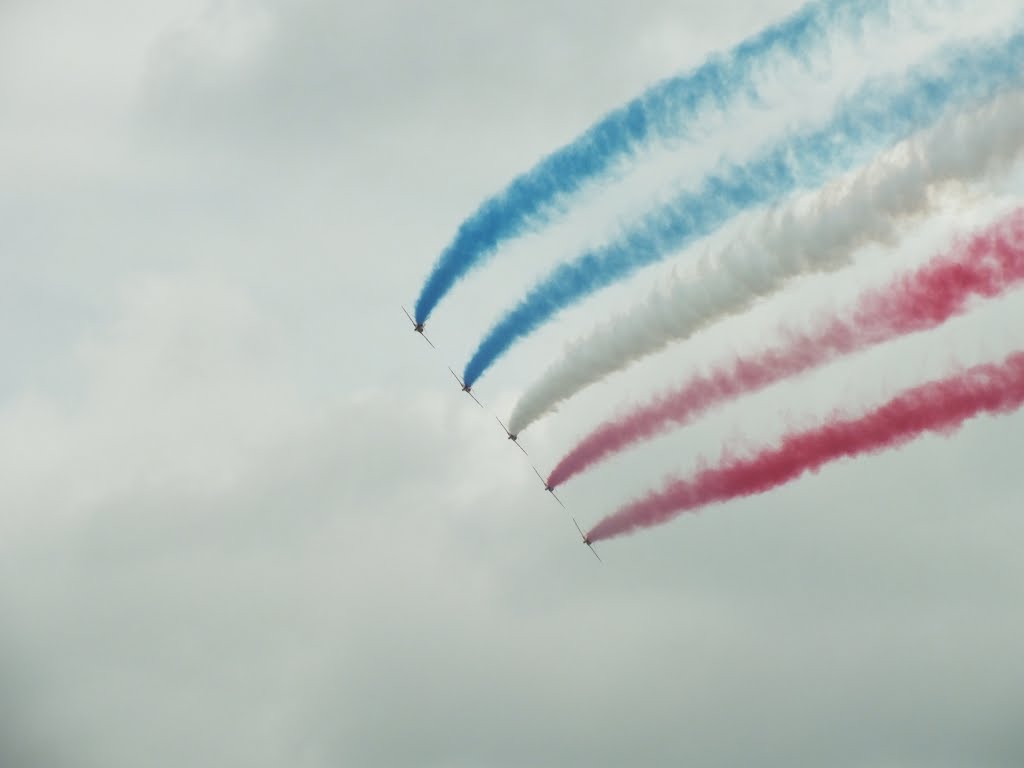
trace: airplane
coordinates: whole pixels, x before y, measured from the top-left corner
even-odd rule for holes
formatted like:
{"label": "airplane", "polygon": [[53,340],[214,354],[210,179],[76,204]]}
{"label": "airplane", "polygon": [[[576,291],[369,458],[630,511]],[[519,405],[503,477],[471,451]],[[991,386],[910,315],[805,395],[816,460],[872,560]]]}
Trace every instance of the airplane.
{"label": "airplane", "polygon": [[578,524],[578,523],[574,517],[573,521],[577,528],[580,534],[583,541],[588,547],[594,555],[599,561],[599,562],[603,562],[597,553],[593,546],[593,542],[586,536]]}
{"label": "airplane", "polygon": [[514,434],[510,433],[508,429],[500,419],[501,418],[496,417],[498,422],[507,435],[508,439],[514,442],[517,447],[525,454],[523,455],[528,455],[524,448],[518,443],[518,434]]}
{"label": "airplane", "polygon": [[436,349],[435,345],[425,335],[423,323],[417,323],[414,319],[408,312],[404,306],[402,306],[403,311],[412,324],[414,331],[420,334],[432,348]]}
{"label": "airplane", "polygon": [[537,469],[533,467],[534,471],[540,479],[544,486],[544,489],[550,493],[561,506],[565,507],[564,503],[557,496],[554,491],[554,488],[547,483]]}
{"label": "airplane", "polygon": [[473,394],[469,385],[465,384],[463,380],[449,367],[449,369],[452,374],[457,380],[461,387],[463,392],[465,392],[482,408],[482,404]]}

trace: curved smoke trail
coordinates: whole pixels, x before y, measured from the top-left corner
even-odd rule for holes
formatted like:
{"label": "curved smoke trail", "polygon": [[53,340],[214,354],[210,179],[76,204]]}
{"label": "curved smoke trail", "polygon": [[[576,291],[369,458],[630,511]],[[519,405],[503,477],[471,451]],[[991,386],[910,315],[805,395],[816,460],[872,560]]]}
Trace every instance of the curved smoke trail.
{"label": "curved smoke trail", "polygon": [[669,480],[661,490],[627,504],[598,523],[588,534],[588,540],[596,542],[667,522],[685,512],[713,503],[766,492],[837,459],[872,453],[904,444],[927,432],[948,434],[969,419],[983,413],[1008,413],[1024,405],[1024,352],[1016,352],[999,364],[978,365],[961,374],[910,389],[863,416],[854,418],[834,418],[817,428],[788,435],[777,445],[746,459],[725,459],[719,466],[698,471],[692,478]]}
{"label": "curved smoke trail", "polygon": [[890,241],[899,219],[927,213],[935,201],[928,191],[942,182],[975,180],[1010,163],[1024,145],[1024,92],[1014,91],[970,114],[947,116],[941,123],[884,154],[852,178],[827,187],[810,197],[769,213],[718,254],[705,256],[698,270],[700,280],[677,280],[620,316],[603,323],[590,334],[566,347],[564,354],[519,398],[509,419],[509,429],[516,434],[589,385],[724,318],[747,310],[759,299],[782,289],[792,279],[809,273],[835,270],[848,263],[853,253],[863,245]]}
{"label": "curved smoke trail", "polygon": [[546,481],[554,488],[620,451],[687,422],[714,407],[799,374],[837,358],[904,335],[931,329],[968,310],[973,299],[995,297],[1024,282],[1024,208],[1020,208],[928,264],[895,279],[891,284],[864,294],[848,311],[835,314],[819,329],[807,334],[786,333],[784,342],[773,348],[716,365],[707,374],[691,376],[679,387],[655,397],[623,416],[606,422],[581,440],[558,464]]}
{"label": "curved smoke trail", "polygon": [[712,232],[741,211],[776,201],[798,189],[818,187],[829,178],[859,165],[882,147],[893,144],[938,119],[946,110],[973,106],[994,97],[1000,90],[1024,80],[1024,32],[1018,30],[1010,37],[966,47],[948,48],[902,79],[870,82],[841,106],[827,125],[820,129],[788,138],[746,164],[730,166],[708,177],[696,191],[683,193],[672,203],[653,212],[618,239],[556,268],[498,321],[484,337],[464,369],[463,379],[470,385],[516,342],[534,331],[564,308]]}
{"label": "curved smoke trail", "polygon": [[425,282],[415,306],[415,322],[424,323],[438,303],[469,270],[480,265],[501,243],[546,220],[564,199],[578,191],[584,184],[608,172],[619,160],[630,155],[653,138],[680,136],[707,108],[725,110],[742,95],[756,90],[756,76],[780,56],[805,61],[835,34],[857,35],[868,16],[884,16],[889,10],[889,0],[815,0],[780,23],[765,29],[723,56],[712,57],[694,71],[661,81],[632,101],[601,119],[576,140],[552,154],[486,202],[460,226],[454,240],[445,248]]}

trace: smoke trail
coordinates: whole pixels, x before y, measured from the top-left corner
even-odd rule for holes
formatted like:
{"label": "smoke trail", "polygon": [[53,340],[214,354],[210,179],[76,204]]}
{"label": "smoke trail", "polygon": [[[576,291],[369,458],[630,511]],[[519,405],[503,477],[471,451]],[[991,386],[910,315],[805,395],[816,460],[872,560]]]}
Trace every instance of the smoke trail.
{"label": "smoke trail", "polygon": [[466,366],[463,377],[470,385],[517,341],[535,330],[565,307],[712,232],[736,214],[759,205],[774,202],[797,189],[816,187],[832,176],[857,166],[881,147],[888,146],[938,119],[945,110],[978,105],[1024,77],[1019,63],[1024,55],[1024,32],[1017,31],[1009,38],[965,48],[947,49],[910,74],[896,81],[872,81],[846,101],[823,129],[790,137],[747,164],[730,166],[708,177],[696,191],[682,194],[674,202],[643,218],[635,227],[611,243],[561,265],[539,283],[486,334]]}
{"label": "smoke trail", "polygon": [[520,397],[509,419],[510,431],[518,433],[587,386],[730,315],[745,311],[759,299],[783,288],[790,279],[812,272],[834,270],[846,264],[857,249],[871,242],[889,242],[899,218],[925,214],[933,205],[930,187],[953,180],[972,181],[1008,164],[1024,145],[1024,92],[1015,91],[968,115],[949,115],[937,126],[887,152],[853,178],[829,186],[806,199],[769,213],[714,258],[708,253],[698,268],[701,280],[674,280],[666,290],[655,291],[648,299],[566,347],[564,354]]}
{"label": "smoke trail", "polygon": [[834,419],[817,428],[787,435],[778,446],[767,448],[749,459],[726,459],[717,467],[700,470],[690,479],[669,480],[661,490],[626,505],[597,524],[587,535],[591,541],[603,540],[666,522],[683,513],[713,503],[766,492],[837,459],[875,452],[904,444],[927,432],[947,434],[962,425],[964,421],[982,413],[1009,413],[1024,404],[1024,352],[1016,352],[1000,364],[980,365],[960,374],[908,390],[860,418]]}
{"label": "smoke trail", "polygon": [[557,465],[546,482],[553,488],[614,454],[680,424],[684,424],[713,407],[791,377],[839,357],[903,335],[932,329],[967,310],[972,299],[995,297],[1024,280],[1024,208],[1020,208],[924,266],[862,296],[849,311],[832,316],[819,330],[809,334],[787,333],[784,343],[765,351],[717,365],[708,374],[692,376],[674,390],[651,398],[649,402],[622,416],[606,422],[580,441]]}
{"label": "smoke trail", "polygon": [[658,83],[637,98],[602,118],[579,138],[549,156],[480,206],[476,212],[462,223],[453,241],[445,248],[425,282],[415,306],[416,322],[425,322],[438,303],[469,270],[481,264],[502,243],[547,220],[565,198],[577,192],[584,184],[608,172],[617,161],[629,156],[653,138],[681,136],[709,107],[724,111],[742,95],[756,90],[756,75],[781,56],[805,60],[827,44],[830,34],[858,35],[865,20],[871,16],[885,17],[889,10],[889,0],[815,0],[779,24],[767,28],[723,56],[712,57],[696,70]]}

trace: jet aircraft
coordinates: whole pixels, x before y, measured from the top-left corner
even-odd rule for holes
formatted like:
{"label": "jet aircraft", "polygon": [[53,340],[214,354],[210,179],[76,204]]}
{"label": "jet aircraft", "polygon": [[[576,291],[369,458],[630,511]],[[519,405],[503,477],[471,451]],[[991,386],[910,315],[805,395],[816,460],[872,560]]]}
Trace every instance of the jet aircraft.
{"label": "jet aircraft", "polygon": [[556,494],[555,495],[554,487],[550,486],[547,482],[535,467],[533,467],[535,473],[540,479],[543,485],[545,490],[551,494],[559,504],[565,508],[564,504]]}
{"label": "jet aircraft", "polygon": [[450,371],[460,385],[463,392],[466,392],[482,409],[482,405],[472,392],[471,387],[468,385],[449,367]]}
{"label": "jet aircraft", "polygon": [[583,541],[588,547],[597,559],[602,562],[601,559],[594,548],[593,543],[590,539],[582,530],[578,524],[574,517],[573,521],[577,528],[580,534]]}
{"label": "jet aircraft", "polygon": [[403,311],[413,326],[414,331],[420,334],[432,348],[436,349],[435,345],[425,335],[423,322],[417,323],[414,319],[408,312],[404,306],[402,306]]}
{"label": "jet aircraft", "polygon": [[517,447],[525,454],[523,455],[528,455],[524,448],[518,443],[518,434],[512,434],[500,419],[501,418],[496,417],[497,420],[506,434],[508,439],[514,442]]}

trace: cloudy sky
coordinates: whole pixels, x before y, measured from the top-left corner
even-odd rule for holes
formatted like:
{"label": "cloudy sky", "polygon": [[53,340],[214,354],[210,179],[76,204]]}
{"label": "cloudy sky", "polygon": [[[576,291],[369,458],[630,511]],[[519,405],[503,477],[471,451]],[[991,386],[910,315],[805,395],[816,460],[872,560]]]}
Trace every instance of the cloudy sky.
{"label": "cloudy sky", "polygon": [[[725,152],[741,155],[797,120],[812,120],[866,73],[896,71],[937,41],[995,26],[1017,0],[983,0],[973,13],[910,22],[898,14],[868,50],[841,50],[807,82],[765,84],[778,100],[659,155],[613,189],[598,191],[552,229],[512,244],[491,267],[459,285],[430,321],[437,354],[412,333],[402,313],[460,221],[487,195],[656,79],[691,66],[798,7],[798,0],[547,0],[540,2],[269,0],[0,0],[0,760],[15,768],[166,766],[420,767],[829,765],[838,768],[1007,768],[1024,764],[1024,628],[1020,448],[1024,414],[978,419],[954,436],[927,438],[897,452],[838,464],[766,496],[723,505],[603,546],[600,566],[491,417],[458,392],[445,365],[461,368],[478,337],[531,280],[672,188],[693,181]],[[758,445],[841,407],[856,412],[908,385],[1024,346],[1024,296],[1009,295],[930,335],[877,349],[734,404],[565,486],[564,502],[588,526],[672,473],[718,457],[723,445]],[[757,337],[779,317],[795,323],[1010,206],[1024,188],[1017,166],[981,186],[947,191],[942,215],[907,228],[899,244],[864,251],[851,271],[803,282],[785,296],[587,391],[522,438],[543,472],[598,418]],[[507,356],[477,387],[490,413],[502,414],[570,337],[641,295],[688,254],[576,308]]]}

